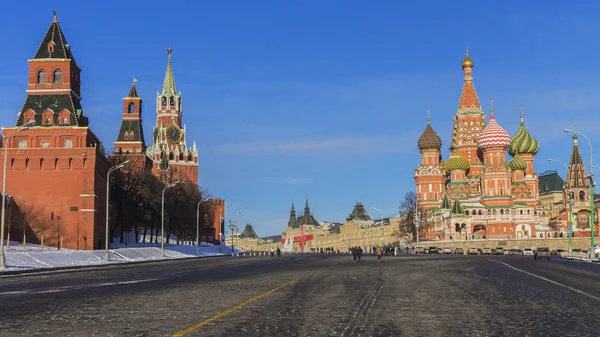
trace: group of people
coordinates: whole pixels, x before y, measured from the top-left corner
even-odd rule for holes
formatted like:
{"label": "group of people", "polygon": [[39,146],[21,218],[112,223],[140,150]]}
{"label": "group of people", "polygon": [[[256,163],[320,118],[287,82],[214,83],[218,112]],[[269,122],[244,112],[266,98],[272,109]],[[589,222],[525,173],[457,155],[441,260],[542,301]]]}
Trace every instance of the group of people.
{"label": "group of people", "polygon": [[[359,246],[354,246],[349,249],[351,253],[353,256],[353,260],[356,262],[360,262],[363,254],[363,249]],[[383,250],[381,246],[377,246],[374,248],[374,252],[376,252],[378,262],[382,262],[382,258],[384,250]]]}
{"label": "group of people", "polygon": [[281,257],[281,251],[279,247],[278,246],[276,250],[275,251],[272,247],[270,251],[270,256],[273,257],[274,257],[276,253],[277,257]]}

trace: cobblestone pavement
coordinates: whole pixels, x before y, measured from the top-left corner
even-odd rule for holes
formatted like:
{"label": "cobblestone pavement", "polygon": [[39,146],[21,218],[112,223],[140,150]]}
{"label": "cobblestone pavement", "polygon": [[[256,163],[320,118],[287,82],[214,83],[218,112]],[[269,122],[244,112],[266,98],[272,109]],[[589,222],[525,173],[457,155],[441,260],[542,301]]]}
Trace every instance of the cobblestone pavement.
{"label": "cobblestone pavement", "polygon": [[64,273],[48,273],[0,278],[0,336],[171,336],[190,327],[186,336],[598,336],[600,332],[600,265],[562,260],[536,261],[529,257],[495,256],[414,256],[384,257],[383,263],[377,263],[375,257],[368,256],[358,264],[346,255],[286,255],[281,259],[266,257],[233,257],[163,262],[124,266],[114,266]]}

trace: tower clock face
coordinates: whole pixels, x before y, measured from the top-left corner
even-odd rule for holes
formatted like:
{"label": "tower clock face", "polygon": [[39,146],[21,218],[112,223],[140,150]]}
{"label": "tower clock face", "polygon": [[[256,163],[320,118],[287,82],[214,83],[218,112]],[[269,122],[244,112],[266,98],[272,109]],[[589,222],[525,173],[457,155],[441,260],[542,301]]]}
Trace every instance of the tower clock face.
{"label": "tower clock face", "polygon": [[181,139],[182,135],[181,130],[177,127],[175,126],[171,126],[167,128],[166,133],[167,140],[171,143],[178,143]]}

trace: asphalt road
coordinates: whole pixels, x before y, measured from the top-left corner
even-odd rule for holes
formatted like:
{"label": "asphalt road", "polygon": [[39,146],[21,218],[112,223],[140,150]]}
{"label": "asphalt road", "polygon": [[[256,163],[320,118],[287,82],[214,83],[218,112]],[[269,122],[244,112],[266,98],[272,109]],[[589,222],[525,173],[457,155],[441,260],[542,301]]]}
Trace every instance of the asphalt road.
{"label": "asphalt road", "polygon": [[534,261],[532,257],[436,256],[415,256],[385,257],[381,264],[369,255],[359,263],[344,255],[286,255],[280,259],[267,257],[232,257],[163,262],[99,268],[59,273],[0,277],[0,336],[172,336],[176,335],[195,336],[491,336],[598,336],[600,332],[600,265],[554,259],[550,261]]}

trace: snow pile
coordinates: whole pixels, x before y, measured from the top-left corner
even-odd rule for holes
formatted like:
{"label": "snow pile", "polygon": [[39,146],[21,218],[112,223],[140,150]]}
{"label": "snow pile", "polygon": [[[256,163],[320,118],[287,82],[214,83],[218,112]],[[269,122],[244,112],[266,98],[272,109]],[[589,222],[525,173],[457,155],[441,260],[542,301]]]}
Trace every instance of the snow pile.
{"label": "snow pile", "polygon": [[[199,248],[198,256],[196,254],[196,247],[192,245],[186,245],[164,244],[164,257],[161,256],[161,244],[143,244],[139,243],[131,244],[111,244],[109,251],[110,261],[105,261],[105,250],[85,250],[57,249],[53,247],[41,247],[29,244],[24,248],[15,242],[9,249],[5,248],[6,269],[0,269],[0,272],[10,270],[37,269],[97,265],[138,261],[148,261],[166,259],[173,259],[227,255],[231,255],[231,247],[223,246],[221,254],[220,247],[204,243]],[[244,251],[236,248],[235,253],[240,253]]]}

